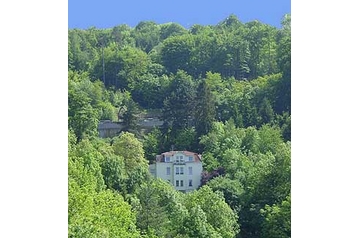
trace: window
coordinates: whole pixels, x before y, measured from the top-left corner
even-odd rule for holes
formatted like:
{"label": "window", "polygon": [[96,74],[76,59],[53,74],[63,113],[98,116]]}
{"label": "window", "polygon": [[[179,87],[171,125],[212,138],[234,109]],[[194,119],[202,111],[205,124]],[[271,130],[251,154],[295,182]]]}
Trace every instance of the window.
{"label": "window", "polygon": [[183,156],[180,156],[180,162],[184,162]]}
{"label": "window", "polygon": [[189,171],[189,175],[192,175],[193,174],[192,167],[188,167]]}
{"label": "window", "polygon": [[180,167],[180,174],[184,174],[184,167]]}
{"label": "window", "polygon": [[170,157],[165,157],[165,162],[170,162]]}
{"label": "window", "polygon": [[176,156],[176,162],[179,162],[179,156]]}
{"label": "window", "polygon": [[193,157],[191,156],[189,156],[189,162],[192,162],[193,161]]}
{"label": "window", "polygon": [[166,174],[169,175],[170,175],[170,167],[167,167],[166,170]]}
{"label": "window", "polygon": [[192,184],[192,179],[189,179],[189,187],[190,187],[194,186]]}
{"label": "window", "polygon": [[183,180],[180,180],[180,186],[183,187],[184,185]]}
{"label": "window", "polygon": [[176,169],[176,174],[179,174],[179,167],[174,168]]}
{"label": "window", "polygon": [[179,180],[176,180],[176,187],[180,186],[179,185]]}

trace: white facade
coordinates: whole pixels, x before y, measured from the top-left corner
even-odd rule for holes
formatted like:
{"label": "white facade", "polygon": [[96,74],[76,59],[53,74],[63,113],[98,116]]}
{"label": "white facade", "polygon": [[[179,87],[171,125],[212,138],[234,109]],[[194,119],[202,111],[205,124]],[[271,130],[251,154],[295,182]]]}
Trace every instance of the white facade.
{"label": "white facade", "polygon": [[176,190],[187,192],[197,189],[200,186],[201,180],[202,167],[201,156],[195,153],[187,151],[169,151],[156,156],[156,163],[150,165],[150,171],[153,176],[157,178],[160,178],[170,183],[174,186]]}

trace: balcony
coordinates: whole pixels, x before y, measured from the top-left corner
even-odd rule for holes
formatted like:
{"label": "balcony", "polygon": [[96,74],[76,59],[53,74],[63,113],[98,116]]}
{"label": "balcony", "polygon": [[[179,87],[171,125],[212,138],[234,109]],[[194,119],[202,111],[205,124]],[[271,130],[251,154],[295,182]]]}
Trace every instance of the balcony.
{"label": "balcony", "polygon": [[173,164],[176,165],[185,165],[185,161],[174,161]]}

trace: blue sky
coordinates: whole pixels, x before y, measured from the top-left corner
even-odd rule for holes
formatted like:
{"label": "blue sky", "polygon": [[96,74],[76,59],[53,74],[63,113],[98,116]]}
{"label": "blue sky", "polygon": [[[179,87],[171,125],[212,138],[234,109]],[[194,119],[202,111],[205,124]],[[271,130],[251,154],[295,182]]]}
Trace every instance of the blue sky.
{"label": "blue sky", "polygon": [[217,24],[231,14],[235,14],[244,23],[255,20],[278,27],[280,27],[280,21],[284,14],[291,13],[291,0],[151,0],[132,0],[128,1],[110,0],[68,0],[68,25],[70,29],[75,28],[86,29],[93,26],[99,28],[108,28],[125,23],[134,28],[140,21],[152,20],[159,24],[169,22],[176,22],[187,28],[194,24],[211,25]]}

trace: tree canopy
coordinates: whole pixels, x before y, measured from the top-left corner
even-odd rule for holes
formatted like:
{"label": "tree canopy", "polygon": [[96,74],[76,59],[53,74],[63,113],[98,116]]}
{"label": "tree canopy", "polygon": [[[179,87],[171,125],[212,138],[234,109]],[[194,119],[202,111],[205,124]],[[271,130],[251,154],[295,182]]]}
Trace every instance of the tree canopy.
{"label": "tree canopy", "polygon": [[[68,33],[68,237],[144,237],[148,238],[211,237],[219,238],[274,237],[291,237],[291,18],[289,14],[282,17],[282,27],[278,28],[256,21],[242,23],[236,15],[230,15],[216,25],[193,25],[188,29],[176,23],[158,24],[152,21],[141,21],[133,28],[123,24],[107,29],[90,28],[85,30],[71,29]],[[167,182],[149,175],[149,164],[154,162],[156,155],[173,149],[177,150],[187,150],[202,154],[203,166],[201,185],[198,190],[188,193],[179,192]],[[122,126],[121,131],[109,138],[99,138],[99,123],[109,121]],[[163,123],[159,126],[145,127],[139,123],[153,118]]]}

